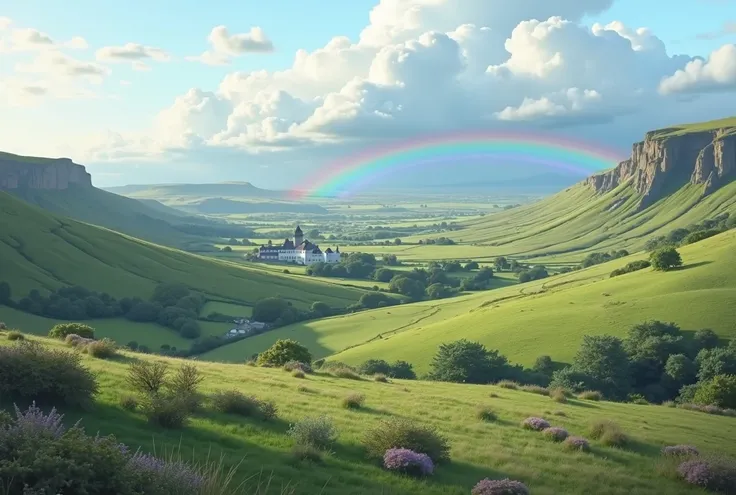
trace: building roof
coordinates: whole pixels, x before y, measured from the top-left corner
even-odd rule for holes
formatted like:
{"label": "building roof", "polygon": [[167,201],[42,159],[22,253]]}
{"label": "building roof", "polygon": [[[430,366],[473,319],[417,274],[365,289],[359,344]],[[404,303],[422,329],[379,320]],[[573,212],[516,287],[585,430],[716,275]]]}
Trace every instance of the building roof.
{"label": "building roof", "polygon": [[295,230],[295,234],[301,234],[302,232],[301,227],[297,225],[296,229]]}
{"label": "building roof", "polygon": [[325,252],[325,253],[330,254],[334,252],[331,249],[331,248],[328,247]]}

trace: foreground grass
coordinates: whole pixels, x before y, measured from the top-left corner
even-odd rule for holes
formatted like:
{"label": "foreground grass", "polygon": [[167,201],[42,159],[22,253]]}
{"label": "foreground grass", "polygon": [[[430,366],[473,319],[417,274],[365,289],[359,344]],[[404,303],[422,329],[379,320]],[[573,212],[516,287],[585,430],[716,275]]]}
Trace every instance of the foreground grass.
{"label": "foreground grass", "polygon": [[[466,495],[479,479],[511,477],[525,482],[534,494],[579,494],[600,493],[625,495],[658,493],[683,494],[699,492],[674,479],[658,474],[661,446],[682,443],[696,445],[702,452],[736,454],[736,446],[725,433],[736,427],[736,419],[662,407],[572,400],[561,405],[544,396],[494,387],[403,381],[383,383],[337,379],[329,376],[308,375],[307,379],[296,379],[284,371],[214,363],[197,363],[205,375],[204,390],[233,389],[274,401],[279,406],[279,420],[268,423],[221,414],[201,413],[182,431],[164,431],[148,425],[140,414],[123,411],[118,405],[120,397],[130,393],[125,380],[126,362],[135,359],[155,359],[176,364],[176,360],[125,353],[122,361],[100,361],[85,356],[83,362],[98,373],[102,393],[94,410],[83,414],[67,411],[67,423],[82,419],[87,431],[116,435],[120,441],[156,452],[180,447],[183,454],[199,459],[223,456],[226,467],[240,464],[239,478],[270,480],[273,494],[289,484],[295,494],[449,494]],[[366,431],[391,414],[435,425],[452,443],[452,464],[441,466],[430,480],[418,481],[384,472],[377,463],[366,460],[360,441]],[[560,445],[545,440],[540,434],[520,429],[519,422],[529,416],[541,416],[575,434],[586,435],[589,422],[604,417],[617,422],[635,441],[626,449],[607,448],[594,441],[592,454],[566,453]],[[306,416],[324,415],[331,417],[341,433],[337,444],[321,464],[301,463],[290,458],[291,441],[286,434],[289,424]],[[343,409],[340,400],[353,391],[366,396],[365,408],[358,410]],[[478,405],[491,406],[499,420],[488,424],[475,418]],[[39,339],[51,345],[62,347],[60,343]]]}

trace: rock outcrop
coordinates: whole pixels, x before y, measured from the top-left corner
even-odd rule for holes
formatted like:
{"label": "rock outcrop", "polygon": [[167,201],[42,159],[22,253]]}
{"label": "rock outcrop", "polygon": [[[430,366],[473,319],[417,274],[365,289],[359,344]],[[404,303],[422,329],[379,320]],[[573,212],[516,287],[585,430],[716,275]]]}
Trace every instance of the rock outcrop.
{"label": "rock outcrop", "polygon": [[69,158],[51,159],[41,159],[24,157],[0,152],[0,190],[31,189],[54,190],[61,190],[66,189],[73,185],[92,188],[91,177],[84,166],[73,163]]}
{"label": "rock outcrop", "polygon": [[687,184],[703,185],[703,197],[736,178],[736,135],[733,128],[723,128],[706,131],[694,132],[673,135],[666,131],[651,132],[647,134],[644,141],[634,144],[631,157],[609,171],[592,176],[586,180],[587,184],[598,192],[605,193],[626,182],[630,183],[637,193],[642,195],[640,207],[645,208]]}

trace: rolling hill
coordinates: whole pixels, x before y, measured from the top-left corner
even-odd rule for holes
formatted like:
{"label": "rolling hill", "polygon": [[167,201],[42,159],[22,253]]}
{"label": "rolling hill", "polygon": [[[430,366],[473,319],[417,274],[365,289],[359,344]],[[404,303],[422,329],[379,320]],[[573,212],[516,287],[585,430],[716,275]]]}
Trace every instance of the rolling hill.
{"label": "rolling hill", "polygon": [[80,285],[94,290],[103,291],[117,297],[148,297],[159,282],[181,282],[215,300],[229,301],[244,306],[250,306],[261,298],[279,295],[304,308],[319,299],[335,307],[343,307],[358,300],[363,290],[318,281],[305,277],[296,277],[199,256],[160,246],[99,227],[55,215],[23,201],[7,193],[0,193],[0,278],[10,283],[15,298],[21,297],[33,289],[53,289],[68,285]]}
{"label": "rolling hill", "polygon": [[262,189],[247,182],[224,182],[208,184],[162,184],[140,185],[130,185],[106,188],[110,192],[136,198],[158,198],[175,196],[180,197],[234,197],[281,198],[285,196],[285,192]]}
{"label": "rolling hill", "polygon": [[512,361],[530,366],[538,355],[548,354],[557,362],[570,362],[584,334],[609,334],[624,336],[631,325],[650,319],[675,321],[687,332],[709,327],[725,338],[736,338],[736,308],[732,303],[736,298],[736,230],[732,230],[680,249],[685,265],[684,269],[663,273],[648,269],[609,279],[610,272],[646,255],[641,253],[582,270],[537,281],[447,300],[422,302],[292,325],[211,351],[202,358],[220,361],[240,361],[268,347],[278,338],[291,338],[303,343],[317,356],[357,365],[368,359],[408,360],[420,371],[425,371],[440,344],[462,338],[479,341],[489,347],[498,349]]}

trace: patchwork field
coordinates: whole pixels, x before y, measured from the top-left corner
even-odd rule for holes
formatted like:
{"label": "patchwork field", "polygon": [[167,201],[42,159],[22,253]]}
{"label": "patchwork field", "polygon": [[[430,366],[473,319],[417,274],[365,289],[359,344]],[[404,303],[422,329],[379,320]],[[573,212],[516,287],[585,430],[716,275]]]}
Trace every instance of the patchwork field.
{"label": "patchwork field", "polygon": [[[203,392],[234,389],[272,401],[278,406],[278,421],[267,422],[204,410],[196,415],[184,430],[165,430],[149,425],[140,413],[125,411],[118,405],[121,397],[131,392],[125,380],[127,362],[139,359],[165,361],[176,367],[177,360],[127,353],[122,361],[103,361],[84,356],[83,363],[97,373],[102,391],[93,410],[85,413],[66,411],[65,423],[71,425],[80,418],[87,431],[115,435],[119,442],[159,453],[179,448],[185,459],[202,460],[222,457],[225,468],[237,467],[237,480],[249,479],[250,493],[309,495],[317,493],[328,495],[407,494],[466,495],[481,478],[512,478],[524,482],[534,494],[544,495],[600,493],[601,487],[610,495],[689,494],[700,493],[664,471],[659,450],[664,445],[693,444],[703,452],[736,455],[736,445],[723,433],[733,429],[735,418],[714,416],[692,411],[655,406],[572,400],[563,405],[552,401],[547,397],[495,387],[396,380],[390,383],[341,379],[326,375],[310,375],[300,380],[283,371],[234,365],[198,362],[197,367],[204,373]],[[450,442],[452,462],[438,467],[435,475],[424,481],[385,472],[377,463],[366,458],[361,442],[368,430],[392,415],[435,426]],[[626,448],[612,448],[593,441],[591,453],[570,453],[536,433],[522,429],[518,424],[527,416],[540,416],[576,435],[587,436],[590,422],[604,418],[616,421],[632,440]],[[307,417],[322,415],[329,417],[339,431],[337,442],[321,463],[301,462],[291,457],[292,439],[286,434],[290,424]],[[365,395],[365,406],[355,411],[342,408],[341,399],[352,392]],[[476,418],[477,406],[489,406],[499,419],[487,424]],[[261,480],[260,492],[253,486]],[[3,336],[0,346],[9,343]]]}

